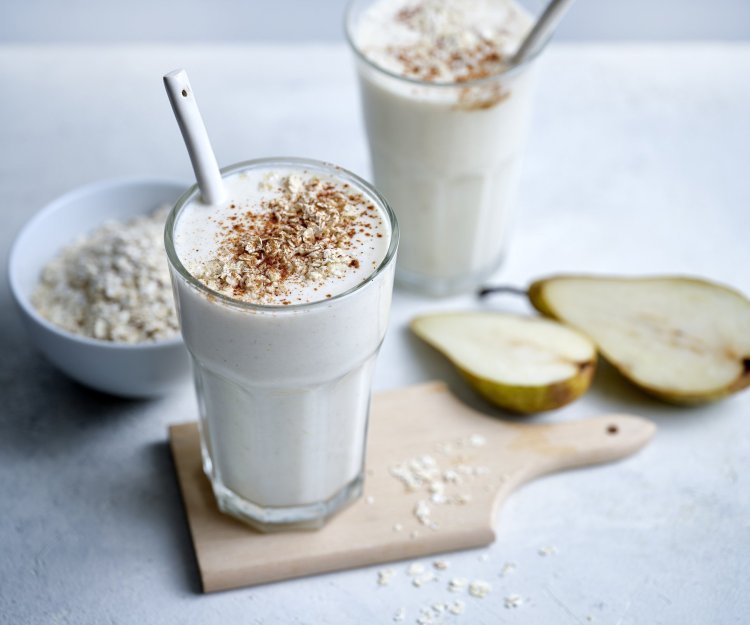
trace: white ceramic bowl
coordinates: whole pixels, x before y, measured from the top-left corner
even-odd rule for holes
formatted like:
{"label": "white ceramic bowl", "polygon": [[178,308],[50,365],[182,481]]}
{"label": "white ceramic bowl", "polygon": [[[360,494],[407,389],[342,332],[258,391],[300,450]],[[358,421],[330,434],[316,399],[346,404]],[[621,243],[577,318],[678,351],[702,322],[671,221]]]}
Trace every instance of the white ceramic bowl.
{"label": "white ceramic bowl", "polygon": [[38,282],[43,267],[61,248],[110,219],[124,220],[136,215],[146,213],[163,204],[173,205],[189,185],[179,181],[154,178],[129,178],[103,181],[76,189],[53,201],[34,216],[19,233],[11,249],[9,260],[9,284],[33,343],[56,367],[80,383],[103,392],[126,397],[152,397],[165,394],[188,378],[190,368],[188,354],[180,336],[155,342],[129,345],[97,340],[70,333],[42,318],[31,303],[31,295]]}

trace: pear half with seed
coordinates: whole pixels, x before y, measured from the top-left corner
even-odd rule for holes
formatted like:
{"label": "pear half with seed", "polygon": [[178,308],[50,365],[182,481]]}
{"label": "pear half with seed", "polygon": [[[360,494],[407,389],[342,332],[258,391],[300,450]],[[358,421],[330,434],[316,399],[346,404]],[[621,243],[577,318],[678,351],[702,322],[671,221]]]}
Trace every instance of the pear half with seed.
{"label": "pear half with seed", "polygon": [[524,414],[551,410],[567,404],[581,396],[590,386],[596,363],[596,349],[594,344],[584,335],[559,323],[539,317],[526,317],[500,313],[462,312],[424,315],[413,319],[410,327],[418,336],[444,354],[458,369],[473,387],[489,401],[505,409]]}
{"label": "pear half with seed", "polygon": [[741,294],[729,288],[701,279],[681,277],[625,278],[620,277],[556,276],[534,282],[529,290],[530,300],[540,312],[569,324],[587,335],[597,344],[600,354],[634,384],[651,394],[672,403],[695,404],[718,399],[750,385],[750,301]]}

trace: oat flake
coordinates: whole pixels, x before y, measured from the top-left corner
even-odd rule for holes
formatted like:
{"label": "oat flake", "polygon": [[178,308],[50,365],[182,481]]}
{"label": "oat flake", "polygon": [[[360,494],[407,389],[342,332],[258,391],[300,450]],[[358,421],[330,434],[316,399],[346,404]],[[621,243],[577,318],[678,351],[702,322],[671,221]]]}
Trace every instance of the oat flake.
{"label": "oat flake", "polygon": [[491,586],[488,582],[481,580],[473,580],[469,586],[469,594],[474,597],[479,598],[483,598],[491,592]]}
{"label": "oat flake", "polygon": [[521,596],[516,594],[512,594],[504,598],[504,604],[505,608],[518,608],[523,604],[523,600]]}
{"label": "oat flake", "polygon": [[161,207],[150,215],[140,216],[124,222],[110,221],[66,247],[44,267],[39,283],[32,297],[32,303],[44,318],[69,332],[100,340],[131,344],[158,340],[174,336],[179,328],[173,301],[168,265],[163,242],[164,223],[170,207]]}
{"label": "oat flake", "polygon": [[455,600],[448,608],[448,610],[451,614],[458,615],[463,614],[465,607],[465,603],[459,600]]}

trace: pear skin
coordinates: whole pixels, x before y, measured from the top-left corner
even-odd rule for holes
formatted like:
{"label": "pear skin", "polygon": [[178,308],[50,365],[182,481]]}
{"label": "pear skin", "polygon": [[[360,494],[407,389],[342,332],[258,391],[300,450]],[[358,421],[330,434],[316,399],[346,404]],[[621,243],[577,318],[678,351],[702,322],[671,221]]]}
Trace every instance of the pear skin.
{"label": "pear skin", "polygon": [[596,367],[594,361],[579,364],[580,370],[578,374],[564,381],[544,386],[529,387],[525,386],[508,386],[486,378],[477,377],[465,370],[460,370],[463,376],[476,391],[491,403],[510,411],[520,414],[533,414],[556,409],[571,403],[583,395],[590,387]]}

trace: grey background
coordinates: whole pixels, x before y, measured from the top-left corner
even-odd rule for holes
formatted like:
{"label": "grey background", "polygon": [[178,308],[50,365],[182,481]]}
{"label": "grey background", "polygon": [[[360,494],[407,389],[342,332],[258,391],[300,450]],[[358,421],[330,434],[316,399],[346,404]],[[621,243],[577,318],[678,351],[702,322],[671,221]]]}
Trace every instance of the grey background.
{"label": "grey background", "polygon": [[[256,42],[334,41],[341,39],[342,13],[347,0],[134,0],[124,1],[102,0],[0,0],[0,42],[61,42],[82,43],[105,42]],[[679,40],[750,40],[750,0],[577,0],[557,34],[560,40],[614,40],[618,41]],[[545,4],[543,0],[529,0],[523,3],[533,9]]]}

